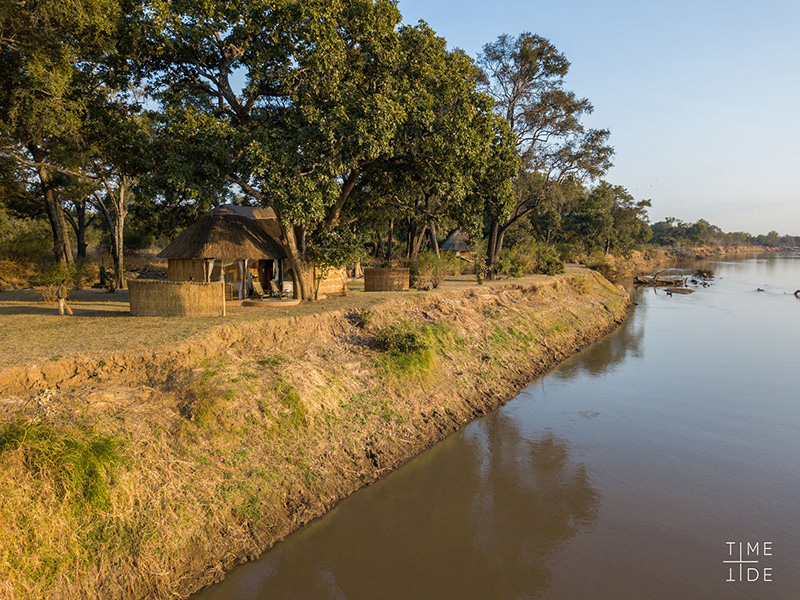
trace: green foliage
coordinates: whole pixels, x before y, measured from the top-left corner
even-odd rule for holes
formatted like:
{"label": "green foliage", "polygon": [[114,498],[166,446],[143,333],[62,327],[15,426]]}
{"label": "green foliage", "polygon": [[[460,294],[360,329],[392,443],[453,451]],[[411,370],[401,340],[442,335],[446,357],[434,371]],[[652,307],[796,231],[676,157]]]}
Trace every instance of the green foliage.
{"label": "green foliage", "polygon": [[349,227],[323,228],[312,242],[311,255],[313,257],[316,270],[316,291],[321,282],[328,274],[331,269],[344,267],[354,264],[367,253],[363,244]]}
{"label": "green foliage", "polygon": [[461,262],[453,253],[443,251],[438,255],[433,251],[426,249],[420,252],[418,259],[409,263],[410,275],[410,285],[421,290],[429,290],[438,288],[448,275],[453,275],[462,267]]}
{"label": "green foliage", "polygon": [[412,329],[408,326],[400,325],[393,325],[381,329],[375,337],[375,346],[380,350],[384,352],[398,354],[410,354],[420,352],[429,348],[429,345],[418,331]]}
{"label": "green foliage", "polygon": [[685,222],[671,216],[662,221],[652,224],[652,243],[661,246],[670,246],[676,249],[701,245],[737,246],[742,245],[760,245],[772,247],[800,245],[800,236],[785,235],[781,236],[775,231],[755,236],[745,232],[725,232],[719,227],[703,219],[693,222]]}
{"label": "green foliage", "polygon": [[520,242],[502,250],[500,256],[495,265],[498,274],[514,278],[518,278],[524,275],[537,272],[539,247],[540,245],[534,239],[529,239],[523,242]]}
{"label": "green foliage", "polygon": [[56,429],[48,425],[21,421],[14,421],[0,427],[0,456],[16,451],[21,452],[25,467],[38,478],[51,480],[59,497],[79,501],[100,508],[108,504],[116,472],[123,461],[120,441],[111,436],[106,436],[87,429]]}
{"label": "green foliage", "polygon": [[541,245],[537,253],[537,263],[536,272],[548,275],[554,275],[564,272],[564,263],[556,249],[552,246],[546,245]]}
{"label": "green foliage", "polygon": [[9,213],[4,207],[0,205],[0,256],[14,260],[41,261],[50,256],[52,249],[52,237],[48,222],[44,219],[18,218]]}
{"label": "green foliage", "polygon": [[570,253],[581,252],[590,254],[596,252],[613,253],[628,256],[636,246],[649,240],[653,234],[648,224],[647,209],[651,202],[647,200],[636,202],[624,187],[602,182],[587,193],[578,195],[563,216],[560,240],[570,248]]}
{"label": "green foliage", "polygon": [[63,279],[70,283],[76,289],[82,289],[89,279],[90,267],[86,264],[74,264],[62,265],[56,264],[41,274],[39,278],[39,284],[48,288],[54,288],[60,285]]}
{"label": "green foliage", "polygon": [[583,117],[593,111],[591,103],[564,89],[564,80],[569,68],[569,61],[546,39],[530,33],[523,33],[517,37],[502,35],[494,42],[485,45],[477,63],[483,68],[482,87],[496,102],[495,111],[508,119],[523,169],[514,179],[513,199],[487,202],[487,216],[497,236],[493,235],[487,255],[491,264],[498,259],[503,243],[502,232],[519,219],[528,218],[535,219],[543,241],[550,242],[551,232],[559,226],[558,219],[574,185],[602,176],[610,167],[613,150],[608,144],[609,131],[587,129],[582,122]]}

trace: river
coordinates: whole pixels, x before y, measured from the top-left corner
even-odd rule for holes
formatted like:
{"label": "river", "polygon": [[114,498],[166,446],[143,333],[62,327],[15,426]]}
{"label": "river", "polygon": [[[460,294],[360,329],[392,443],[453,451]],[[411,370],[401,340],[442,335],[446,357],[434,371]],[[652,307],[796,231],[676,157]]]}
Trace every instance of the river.
{"label": "river", "polygon": [[334,510],[288,537],[256,561],[236,568],[223,582],[194,596],[194,600],[346,599],[350,600],[431,599],[709,599],[786,600],[800,598],[800,300],[791,294],[800,287],[800,254],[703,264],[716,272],[712,285],[682,297],[651,289],[632,292],[636,305],[618,331],[588,348],[529,386],[497,412],[475,422],[380,481],[340,503]]}

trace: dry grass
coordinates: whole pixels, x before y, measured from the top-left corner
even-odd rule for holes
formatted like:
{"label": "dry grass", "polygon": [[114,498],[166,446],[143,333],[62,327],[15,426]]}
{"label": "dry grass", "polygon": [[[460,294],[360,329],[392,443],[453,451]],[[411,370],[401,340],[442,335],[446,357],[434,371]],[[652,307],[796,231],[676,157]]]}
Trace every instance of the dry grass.
{"label": "dry grass", "polygon": [[[366,294],[295,307],[308,317],[297,322],[295,340],[247,339],[180,372],[157,389],[107,382],[100,390],[90,381],[44,395],[26,404],[16,417],[52,433],[54,444],[62,440],[118,440],[122,462],[105,480],[110,486],[107,500],[99,503],[76,491],[68,492],[54,471],[37,467],[19,442],[0,444],[0,598],[179,598],[214,580],[235,563],[254,556],[292,530],[328,509],[335,501],[377,477],[511,395],[532,376],[592,340],[624,314],[626,299],[617,289],[592,273],[575,274],[538,286],[402,296],[407,301],[383,302]],[[359,306],[362,318],[321,320],[319,313],[328,301],[330,310]],[[394,325],[403,336],[379,350],[375,339]],[[253,317],[242,309],[242,321]]]}
{"label": "dry grass", "polygon": [[[426,294],[418,291],[394,292],[363,292],[363,281],[350,283],[351,292],[346,296],[331,296],[320,302],[305,303],[289,308],[270,308],[230,307],[226,317],[132,317],[129,313],[127,290],[121,290],[111,294],[103,290],[73,290],[70,305],[75,313],[74,317],[60,317],[56,304],[43,302],[40,290],[21,290],[0,292],[0,367],[80,356],[96,357],[113,352],[138,352],[170,348],[188,340],[201,338],[211,330],[224,324],[250,323],[264,319],[306,315],[350,309],[361,311],[392,298],[418,298]],[[473,276],[459,276],[447,280],[438,291],[448,291],[471,288],[489,289],[492,284],[477,288]],[[546,276],[532,276],[513,281],[522,285],[548,280]]]}

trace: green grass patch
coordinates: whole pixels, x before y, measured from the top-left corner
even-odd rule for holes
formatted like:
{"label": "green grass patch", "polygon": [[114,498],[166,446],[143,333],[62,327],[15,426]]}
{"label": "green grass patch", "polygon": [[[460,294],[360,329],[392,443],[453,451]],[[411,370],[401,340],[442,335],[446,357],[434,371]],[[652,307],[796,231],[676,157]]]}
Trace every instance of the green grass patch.
{"label": "green grass patch", "polygon": [[286,362],[287,358],[280,354],[276,354],[263,359],[261,359],[256,361],[259,366],[266,367],[276,367]]}
{"label": "green grass patch", "polygon": [[299,395],[295,388],[288,382],[280,377],[273,386],[273,390],[276,395],[279,402],[285,410],[281,410],[278,415],[277,428],[284,430],[305,430],[308,424],[308,412]]}
{"label": "green grass patch", "polygon": [[117,438],[100,434],[89,429],[58,429],[47,425],[21,421],[16,421],[3,425],[0,429],[0,456],[15,451],[22,452],[25,467],[35,478],[51,480],[58,496],[63,499],[68,497],[80,503],[100,508],[105,507],[108,503],[117,470],[123,462],[122,445]]}

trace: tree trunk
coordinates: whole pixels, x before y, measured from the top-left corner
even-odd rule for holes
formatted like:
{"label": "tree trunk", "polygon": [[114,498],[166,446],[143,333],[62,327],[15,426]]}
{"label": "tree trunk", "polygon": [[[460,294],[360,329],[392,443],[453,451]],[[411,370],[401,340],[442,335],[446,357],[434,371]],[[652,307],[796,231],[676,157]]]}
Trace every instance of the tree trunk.
{"label": "tree trunk", "polygon": [[415,223],[414,232],[411,242],[409,258],[412,261],[417,260],[425,238],[427,227],[418,228]]}
{"label": "tree trunk", "polygon": [[[50,171],[45,167],[39,165],[36,169],[43,189],[45,206],[53,234],[53,249],[56,260],[60,266],[72,265],[74,261],[63,209],[52,186]],[[40,164],[44,162],[44,156],[36,145],[29,145],[28,150],[35,162]]]}
{"label": "tree trunk", "polygon": [[406,259],[411,261],[411,257],[416,226],[411,218],[408,218],[407,243],[406,248]]}
{"label": "tree trunk", "polygon": [[125,214],[117,212],[115,216],[113,230],[113,252],[112,256],[114,265],[114,279],[116,289],[124,289],[125,285],[124,276],[124,245],[123,238]]}
{"label": "tree trunk", "polygon": [[393,243],[394,221],[393,217],[390,221],[388,236],[386,258],[387,262],[390,262],[392,259]]}
{"label": "tree trunk", "polygon": [[508,226],[504,227],[500,227],[498,233],[497,237],[495,250],[496,254],[496,258],[499,258],[499,254],[500,254],[503,248],[504,240],[504,236],[508,229]]}
{"label": "tree trunk", "polygon": [[429,226],[430,241],[431,249],[434,250],[437,256],[440,256],[440,254],[436,232],[435,224],[432,221]]}
{"label": "tree trunk", "polygon": [[86,217],[86,200],[85,199],[74,203],[76,211],[76,219],[77,261],[85,260],[87,252],[86,233],[88,225]]}
{"label": "tree trunk", "polygon": [[499,225],[497,221],[492,221],[489,238],[487,244],[487,262],[486,266],[490,268],[495,264],[499,252],[497,248],[497,244],[499,228]]}
{"label": "tree trunk", "polygon": [[84,199],[81,201],[72,201],[75,208],[75,217],[64,207],[64,214],[66,219],[76,235],[76,262],[82,262],[86,257],[87,246],[86,239],[86,230],[88,226],[86,216],[86,200]]}
{"label": "tree trunk", "polygon": [[285,223],[279,211],[275,209],[281,229],[281,241],[292,269],[293,287],[294,298],[310,301],[315,300],[314,262],[305,258],[305,252],[301,249],[304,233],[301,228]]}

